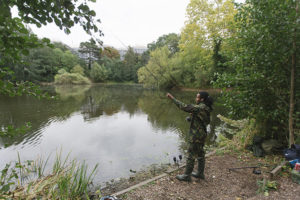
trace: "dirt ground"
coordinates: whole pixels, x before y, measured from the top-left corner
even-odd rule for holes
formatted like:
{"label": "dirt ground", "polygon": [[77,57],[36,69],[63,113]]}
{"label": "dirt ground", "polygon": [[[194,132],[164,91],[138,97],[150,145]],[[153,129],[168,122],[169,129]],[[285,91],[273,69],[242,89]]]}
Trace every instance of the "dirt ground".
{"label": "dirt ground", "polygon": [[[277,190],[270,190],[268,196],[265,196],[264,193],[258,193],[259,186],[258,186],[257,182],[263,179],[263,174],[267,176],[269,171],[271,171],[276,165],[280,163],[280,157],[274,157],[270,156],[266,158],[260,159],[253,157],[250,153],[246,154],[227,153],[222,155],[214,155],[206,159],[205,175],[207,179],[203,180],[200,180],[193,178],[191,183],[178,181],[175,177],[178,174],[183,173],[184,169],[182,169],[158,180],[154,181],[149,184],[124,194],[119,197],[123,200],[187,200],[210,199],[233,199],[237,200],[246,199],[281,199],[300,200],[300,185],[291,181],[288,170],[282,172],[275,178]],[[235,170],[229,172],[228,168],[238,167],[264,165],[266,164],[271,165],[267,167],[261,167],[260,169],[263,173],[258,175],[254,174],[252,169]]]}

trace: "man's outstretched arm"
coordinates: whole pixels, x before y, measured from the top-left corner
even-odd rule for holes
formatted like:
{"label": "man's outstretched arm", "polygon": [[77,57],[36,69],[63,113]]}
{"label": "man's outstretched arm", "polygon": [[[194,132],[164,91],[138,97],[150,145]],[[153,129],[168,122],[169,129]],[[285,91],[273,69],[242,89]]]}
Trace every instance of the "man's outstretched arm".
{"label": "man's outstretched arm", "polygon": [[167,97],[171,99],[172,101],[173,99],[173,101],[177,107],[178,107],[182,110],[189,113],[194,113],[199,111],[199,106],[190,104],[186,104],[178,100],[172,95],[169,93],[167,93]]}

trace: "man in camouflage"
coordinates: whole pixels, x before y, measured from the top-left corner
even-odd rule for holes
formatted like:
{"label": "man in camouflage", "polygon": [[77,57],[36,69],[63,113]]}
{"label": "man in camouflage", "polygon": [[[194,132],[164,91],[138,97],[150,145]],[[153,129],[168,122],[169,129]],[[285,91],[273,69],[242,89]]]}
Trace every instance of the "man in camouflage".
{"label": "man in camouflage", "polygon": [[[207,134],[206,128],[210,121],[210,113],[212,110],[212,101],[208,101],[209,96],[207,92],[199,92],[196,97],[196,104],[190,104],[188,105],[176,99],[169,93],[167,93],[167,97],[173,100],[176,106],[182,110],[191,114],[190,126],[188,138],[188,156],[186,161],[186,165],[185,174],[176,176],[177,179],[181,181],[191,181],[191,176],[197,178],[204,179],[205,157],[205,152],[203,148],[205,143],[205,141]],[[194,164],[196,158],[198,161],[198,171],[193,173]]]}

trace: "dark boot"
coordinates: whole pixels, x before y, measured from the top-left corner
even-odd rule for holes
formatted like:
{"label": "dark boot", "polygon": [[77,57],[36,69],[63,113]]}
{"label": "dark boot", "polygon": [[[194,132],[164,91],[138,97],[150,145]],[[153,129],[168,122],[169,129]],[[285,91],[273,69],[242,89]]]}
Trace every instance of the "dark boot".
{"label": "dark boot", "polygon": [[191,180],[191,174],[193,170],[194,166],[194,159],[188,158],[186,164],[186,166],[185,173],[181,175],[177,175],[176,178],[181,181],[185,181],[190,182]]}
{"label": "dark boot", "polygon": [[197,172],[193,172],[191,175],[196,178],[205,179],[204,173],[205,163],[205,158],[198,158],[198,170]]}
{"label": "dark boot", "polygon": [[189,174],[184,174],[180,175],[177,175],[176,178],[177,179],[180,181],[185,181],[190,182],[191,180],[191,175]]}

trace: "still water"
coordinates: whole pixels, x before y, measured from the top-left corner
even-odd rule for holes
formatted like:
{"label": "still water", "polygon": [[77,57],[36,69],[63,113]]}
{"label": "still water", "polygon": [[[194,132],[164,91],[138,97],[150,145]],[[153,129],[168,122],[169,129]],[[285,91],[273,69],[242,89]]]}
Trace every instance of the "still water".
{"label": "still water", "polygon": [[[17,160],[18,152],[22,160],[35,160],[40,157],[46,158],[51,155],[47,165],[51,166],[56,153],[61,151],[64,156],[69,153],[71,158],[81,161],[85,161],[91,168],[99,162],[98,172],[94,180],[100,184],[116,178],[125,178],[131,175],[131,170],[138,171],[154,164],[172,163],[173,157],[184,153],[184,136],[188,129],[189,125],[184,119],[189,115],[181,111],[165,96],[166,91],[155,91],[143,90],[140,86],[112,85],[56,87],[45,88],[50,94],[59,95],[59,100],[39,100],[35,98],[26,96],[12,98],[0,96],[0,124],[4,126],[12,123],[15,127],[19,127],[30,121],[32,128],[26,134],[12,138],[0,138],[0,165],[1,169],[6,163]],[[178,91],[173,93],[175,97],[187,103],[194,103],[195,92],[186,92]],[[216,106],[212,114],[211,135],[208,140],[212,140],[214,133],[214,129],[218,123],[216,116],[223,108]],[[216,94],[211,94],[216,98]]]}

